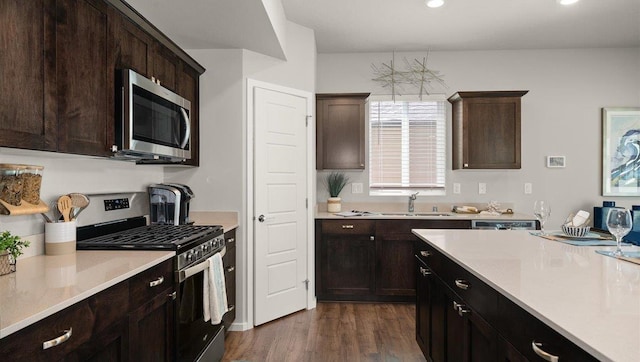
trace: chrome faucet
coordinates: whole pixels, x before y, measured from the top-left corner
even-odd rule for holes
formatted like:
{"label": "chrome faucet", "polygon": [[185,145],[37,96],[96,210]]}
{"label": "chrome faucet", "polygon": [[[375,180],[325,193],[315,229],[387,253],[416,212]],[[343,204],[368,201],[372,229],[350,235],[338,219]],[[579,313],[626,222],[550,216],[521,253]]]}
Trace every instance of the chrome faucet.
{"label": "chrome faucet", "polygon": [[413,213],[414,211],[414,202],[416,199],[419,192],[417,192],[413,194],[412,193],[410,197],[409,195],[408,207],[408,211],[409,213]]}

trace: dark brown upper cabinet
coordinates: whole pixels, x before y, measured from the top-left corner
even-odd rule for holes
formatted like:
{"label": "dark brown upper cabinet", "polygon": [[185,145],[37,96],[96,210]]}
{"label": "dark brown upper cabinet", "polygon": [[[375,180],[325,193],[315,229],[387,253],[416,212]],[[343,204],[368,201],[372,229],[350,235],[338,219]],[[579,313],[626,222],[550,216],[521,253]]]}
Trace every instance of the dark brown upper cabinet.
{"label": "dark brown upper cabinet", "polygon": [[452,169],[521,169],[521,97],[529,91],[480,91],[478,92],[457,92],[448,99],[452,106]]}
{"label": "dark brown upper cabinet", "polygon": [[316,94],[316,116],[317,121],[316,128],[316,166],[317,170],[328,169],[365,169],[365,102],[370,93],[357,93],[355,94]]}
{"label": "dark brown upper cabinet", "polygon": [[191,123],[191,158],[184,163],[185,165],[192,166],[199,166],[199,139],[200,135],[199,104],[199,78],[200,74],[194,69],[189,66],[184,62],[180,62],[176,79],[176,92],[185,98],[191,101],[190,119]]}
{"label": "dark brown upper cabinet", "polygon": [[0,69],[0,146],[53,151],[57,149],[56,91],[55,86],[55,0],[26,1],[16,0],[2,0],[0,6]]}
{"label": "dark brown upper cabinet", "polygon": [[115,135],[115,69],[130,68],[150,78],[155,78],[165,87],[192,101],[192,152],[195,158],[184,163],[190,165],[198,165],[198,144],[199,76],[205,69],[126,3],[120,0],[35,0],[29,1],[7,0],[0,3],[0,50],[0,94],[7,95],[0,98],[0,147],[9,147],[110,157]]}
{"label": "dark brown upper cabinet", "polygon": [[57,0],[56,40],[56,73],[58,136],[58,151],[62,152],[98,156],[111,156],[110,147],[113,143],[114,133],[114,95],[112,91],[114,84],[109,45],[109,7],[103,0]]}

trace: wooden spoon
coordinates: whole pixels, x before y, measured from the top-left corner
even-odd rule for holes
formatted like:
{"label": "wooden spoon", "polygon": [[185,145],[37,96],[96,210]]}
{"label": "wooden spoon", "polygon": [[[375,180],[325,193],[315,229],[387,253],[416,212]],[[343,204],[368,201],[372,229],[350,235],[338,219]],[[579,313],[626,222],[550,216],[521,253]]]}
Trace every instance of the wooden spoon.
{"label": "wooden spoon", "polygon": [[71,198],[73,211],[71,218],[72,220],[77,218],[81,211],[88,206],[90,202],[89,198],[85,195],[80,193],[70,193],[68,196]]}
{"label": "wooden spoon", "polygon": [[58,199],[57,206],[59,211],[60,211],[63,216],[65,222],[69,222],[70,220],[70,214],[72,206],[72,202],[71,198],[67,195],[63,195]]}

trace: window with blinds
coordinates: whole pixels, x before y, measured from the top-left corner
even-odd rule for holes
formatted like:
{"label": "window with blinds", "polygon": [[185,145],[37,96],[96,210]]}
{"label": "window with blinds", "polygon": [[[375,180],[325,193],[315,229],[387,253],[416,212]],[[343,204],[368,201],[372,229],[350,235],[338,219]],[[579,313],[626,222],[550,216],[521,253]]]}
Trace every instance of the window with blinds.
{"label": "window with blinds", "polygon": [[446,160],[445,147],[446,143],[445,114],[446,107],[444,98],[434,100],[410,101],[370,100],[369,115],[369,135],[370,195],[406,195],[419,191],[423,195],[445,195],[445,164]]}

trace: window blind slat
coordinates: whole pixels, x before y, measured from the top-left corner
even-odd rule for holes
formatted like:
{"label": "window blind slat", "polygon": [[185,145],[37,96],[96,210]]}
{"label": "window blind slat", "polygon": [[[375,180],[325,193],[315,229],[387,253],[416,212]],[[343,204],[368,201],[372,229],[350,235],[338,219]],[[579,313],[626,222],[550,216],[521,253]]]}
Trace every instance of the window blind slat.
{"label": "window blind slat", "polygon": [[370,185],[372,189],[388,190],[445,189],[445,145],[446,141],[445,118],[445,100],[429,101],[371,101],[369,114],[370,132]]}

